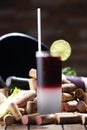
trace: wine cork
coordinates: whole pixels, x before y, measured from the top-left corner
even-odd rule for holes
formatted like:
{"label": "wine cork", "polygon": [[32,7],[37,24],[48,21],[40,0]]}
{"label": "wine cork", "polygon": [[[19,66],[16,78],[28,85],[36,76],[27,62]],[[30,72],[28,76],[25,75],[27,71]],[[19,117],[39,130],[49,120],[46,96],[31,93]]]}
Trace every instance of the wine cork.
{"label": "wine cork", "polygon": [[71,83],[64,83],[66,84],[62,84],[62,92],[66,92],[69,93],[74,92],[76,88],[75,84]]}
{"label": "wine cork", "polygon": [[32,90],[32,89],[36,91],[37,89],[36,83],[36,79],[34,78],[29,78],[29,86],[31,90]]}
{"label": "wine cork", "polygon": [[76,88],[75,94],[76,98],[80,98],[78,99],[82,100],[84,99],[84,93],[83,89],[79,88],[77,90]]}
{"label": "wine cork", "polygon": [[30,124],[36,124],[36,116],[40,115],[38,114],[40,113],[33,113],[35,114],[31,114],[23,115],[21,121],[23,122],[21,123],[25,125]]}
{"label": "wine cork", "polygon": [[62,96],[62,102],[67,102],[68,101],[75,100],[75,97],[73,93],[64,93],[63,91]]}
{"label": "wine cork", "polygon": [[49,114],[45,115],[42,115],[36,116],[36,121],[38,125],[43,125],[52,124],[56,123],[56,118],[54,114]]}
{"label": "wine cork", "polygon": [[64,110],[67,112],[73,112],[77,111],[77,103],[79,103],[75,100],[67,102],[64,104]]}
{"label": "wine cork", "polygon": [[6,114],[3,119],[5,124],[6,124],[6,126],[14,124],[16,122],[14,116],[11,114]]}
{"label": "wine cork", "polygon": [[79,100],[83,100],[87,105],[87,92],[84,92],[81,88],[77,88],[79,89],[76,89],[75,94],[76,98],[78,98]]}
{"label": "wine cork", "polygon": [[81,115],[77,115],[74,113],[70,112],[67,112],[63,113],[55,113],[56,118],[57,122],[57,124],[69,124],[82,123],[82,120]]}
{"label": "wine cork", "polygon": [[78,112],[85,113],[87,112],[87,106],[84,101],[78,101],[77,105],[77,109],[80,111]]}
{"label": "wine cork", "polygon": [[36,69],[32,68],[31,68],[29,72],[29,76],[33,78],[37,79],[37,74]]}
{"label": "wine cork", "polygon": [[37,112],[37,105],[35,101],[28,101],[26,107],[26,113],[28,114],[32,114]]}
{"label": "wine cork", "polygon": [[14,116],[15,120],[20,120],[22,117],[22,115],[16,103],[11,102],[9,105],[9,110],[13,116]]}

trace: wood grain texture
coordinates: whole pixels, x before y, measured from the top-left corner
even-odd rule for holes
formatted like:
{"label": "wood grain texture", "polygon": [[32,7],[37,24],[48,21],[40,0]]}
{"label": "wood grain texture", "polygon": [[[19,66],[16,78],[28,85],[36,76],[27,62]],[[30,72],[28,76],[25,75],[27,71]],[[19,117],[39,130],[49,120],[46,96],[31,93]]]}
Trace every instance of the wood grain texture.
{"label": "wood grain texture", "polygon": [[2,129],[5,130],[28,130],[28,126],[26,125],[20,125],[22,124],[18,125],[14,124],[16,125],[7,126],[6,129]]}
{"label": "wood grain texture", "polygon": [[84,125],[78,124],[74,124],[72,125],[66,125],[62,126],[64,127],[64,130],[85,130],[85,129]]}
{"label": "wood grain texture", "polygon": [[30,130],[62,130],[62,126],[61,125],[57,125],[53,124],[54,125],[43,125],[39,126],[35,125],[30,126]]}
{"label": "wood grain texture", "polygon": [[87,130],[87,126],[85,125],[77,124],[73,124],[59,125],[55,124],[45,125],[39,125],[41,126],[37,125],[33,125],[29,126],[25,125],[18,124],[20,125],[16,124],[14,125],[8,126],[6,127],[2,125],[0,125],[0,130]]}

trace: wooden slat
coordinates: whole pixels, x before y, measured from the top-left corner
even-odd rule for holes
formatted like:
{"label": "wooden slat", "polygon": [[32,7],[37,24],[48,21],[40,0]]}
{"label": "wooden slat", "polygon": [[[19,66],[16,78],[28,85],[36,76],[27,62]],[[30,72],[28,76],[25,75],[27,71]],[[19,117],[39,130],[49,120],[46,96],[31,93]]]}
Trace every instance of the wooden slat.
{"label": "wooden slat", "polygon": [[6,126],[8,127],[4,130],[28,130],[28,126],[26,125],[20,125],[22,124],[18,125],[14,124],[16,125]]}
{"label": "wooden slat", "polygon": [[0,126],[0,130],[5,130],[5,126],[1,125]]}
{"label": "wooden slat", "polygon": [[30,130],[62,130],[62,126],[61,125],[57,125],[53,124],[51,125],[42,125],[40,126],[36,125],[32,125],[30,126]]}
{"label": "wooden slat", "polygon": [[84,125],[78,124],[69,124],[71,125],[67,124],[69,125],[63,125],[64,129],[65,130],[85,130],[85,129]]}
{"label": "wooden slat", "polygon": [[5,125],[3,121],[0,121],[0,130],[5,130]]}
{"label": "wooden slat", "polygon": [[86,126],[79,124],[66,124],[62,126],[63,125],[58,125],[54,124],[50,125],[42,125],[40,126],[36,125],[32,125],[28,127],[29,126],[23,125],[19,124],[21,125],[13,125],[5,127],[6,126],[0,125],[0,130],[44,130],[42,129],[47,130],[86,130],[87,129]]}

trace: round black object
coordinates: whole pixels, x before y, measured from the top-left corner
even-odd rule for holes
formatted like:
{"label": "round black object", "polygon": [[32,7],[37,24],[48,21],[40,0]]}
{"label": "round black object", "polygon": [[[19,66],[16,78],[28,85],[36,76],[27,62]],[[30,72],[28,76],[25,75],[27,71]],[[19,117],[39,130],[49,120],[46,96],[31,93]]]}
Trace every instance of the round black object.
{"label": "round black object", "polygon": [[[10,33],[6,34],[0,37],[0,75],[4,80],[9,76],[25,77],[25,78],[29,77],[28,74],[29,70],[32,68],[36,68],[36,59],[35,54],[38,49],[38,41],[34,38],[28,35],[21,33]],[[48,50],[48,47],[43,43],[41,43],[42,50]]]}

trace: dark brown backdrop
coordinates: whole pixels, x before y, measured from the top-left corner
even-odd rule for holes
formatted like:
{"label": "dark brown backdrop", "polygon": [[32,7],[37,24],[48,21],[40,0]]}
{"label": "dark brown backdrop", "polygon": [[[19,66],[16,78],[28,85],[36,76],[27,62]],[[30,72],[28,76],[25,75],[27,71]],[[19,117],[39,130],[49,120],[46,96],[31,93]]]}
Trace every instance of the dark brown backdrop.
{"label": "dark brown backdrop", "polygon": [[37,7],[41,7],[42,13],[41,12],[42,18],[42,41],[49,46],[53,41],[61,38],[66,40],[70,42],[72,49],[72,54],[71,56],[67,61],[63,62],[63,67],[70,66],[76,69],[78,75],[87,76],[87,0],[0,0],[0,35],[7,34],[5,33],[12,32],[22,32],[37,38],[37,22],[36,15],[37,17],[36,11]]}

